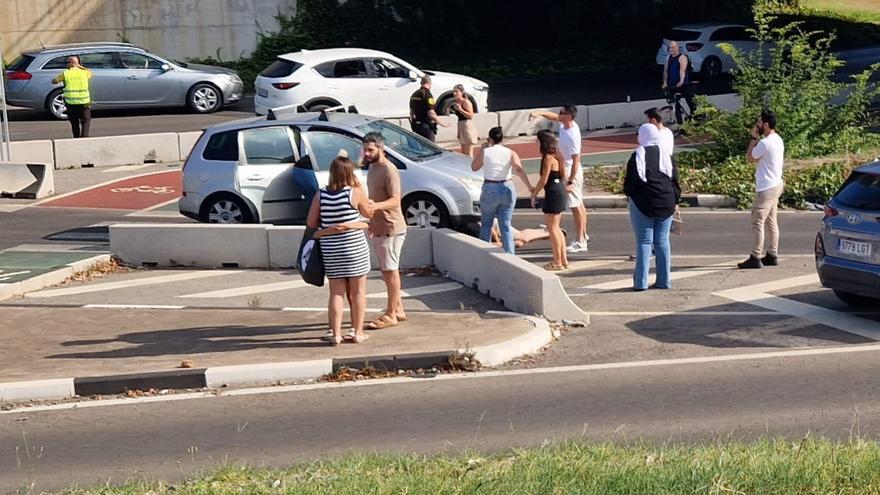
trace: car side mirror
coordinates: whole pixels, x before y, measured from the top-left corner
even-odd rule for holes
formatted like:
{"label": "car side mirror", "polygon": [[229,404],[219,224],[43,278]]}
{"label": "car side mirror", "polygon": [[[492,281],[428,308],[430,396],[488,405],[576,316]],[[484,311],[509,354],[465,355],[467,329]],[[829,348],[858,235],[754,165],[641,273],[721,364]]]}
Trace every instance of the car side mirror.
{"label": "car side mirror", "polygon": [[416,81],[418,78],[418,76],[415,71],[411,70],[410,70],[408,74],[410,80],[412,81]]}
{"label": "car side mirror", "polygon": [[161,67],[160,67],[163,72],[167,72],[172,70],[172,67],[168,64],[162,64]]}

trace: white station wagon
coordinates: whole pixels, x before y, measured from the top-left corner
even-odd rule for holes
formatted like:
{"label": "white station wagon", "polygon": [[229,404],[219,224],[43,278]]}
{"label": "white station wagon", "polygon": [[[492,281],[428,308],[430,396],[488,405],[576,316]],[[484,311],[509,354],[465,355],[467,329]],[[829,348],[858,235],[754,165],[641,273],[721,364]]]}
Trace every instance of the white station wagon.
{"label": "white station wagon", "polygon": [[376,130],[385,137],[387,158],[401,171],[402,205],[407,225],[423,227],[459,227],[478,220],[482,176],[471,171],[469,157],[443,149],[429,141],[387,121],[362,115],[333,112],[277,114],[273,110],[268,117],[257,117],[222,124],[206,129],[193,148],[183,167],[183,195],[177,204],[181,214],[203,222],[220,223],[262,223],[291,224],[304,223],[309,207],[302,191],[298,190],[293,180],[293,165],[307,163],[315,170],[321,187],[327,184],[329,163],[343,150],[356,162],[360,162],[363,135]]}

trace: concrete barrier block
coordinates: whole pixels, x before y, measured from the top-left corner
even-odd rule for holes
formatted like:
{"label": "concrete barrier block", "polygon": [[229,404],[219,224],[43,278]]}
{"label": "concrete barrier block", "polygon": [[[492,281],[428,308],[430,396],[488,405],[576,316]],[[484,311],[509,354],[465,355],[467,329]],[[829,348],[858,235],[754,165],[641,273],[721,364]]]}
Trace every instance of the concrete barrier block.
{"label": "concrete barrier block", "polygon": [[637,126],[645,122],[645,117],[644,113],[648,108],[665,106],[667,103],[665,99],[652,100],[596,105],[589,106],[589,129],[593,130],[598,129],[612,128],[632,126]]}
{"label": "concrete barrier block", "polygon": [[[267,230],[269,251],[269,268],[276,269],[284,269],[295,268],[296,258],[305,228],[301,226],[269,226]],[[407,237],[401,254],[400,269],[410,269],[433,265],[433,247],[431,237],[433,229],[411,228],[407,232]],[[375,254],[371,252],[371,262],[373,269],[379,269]]]}
{"label": "concrete barrier block", "polygon": [[530,315],[539,314],[551,319],[569,319],[587,321],[587,316],[568,297],[558,277],[525,260],[506,253],[501,249],[472,237],[446,229],[434,230],[432,237],[435,266],[448,277],[499,301],[512,311]]}
{"label": "concrete barrier block", "polygon": [[0,194],[7,194],[17,198],[38,199],[54,195],[54,167],[51,162],[41,163],[17,162],[0,162]]}
{"label": "concrete barrier block", "polygon": [[44,163],[55,164],[54,148],[52,140],[30,140],[28,141],[12,141],[10,144],[11,161],[31,163]]}
{"label": "concrete barrier block", "polygon": [[98,167],[109,166],[131,165],[149,163],[175,162],[180,160],[180,153],[177,133],[155,133],[150,134],[54,140],[55,163],[56,169],[90,166]]}
{"label": "concrete barrier block", "polygon": [[110,242],[111,252],[127,264],[138,266],[216,268],[226,267],[251,268],[265,268],[269,266],[268,225],[165,224],[116,224],[110,226]]}
{"label": "concrete barrier block", "polygon": [[535,109],[504,111],[498,112],[499,125],[503,128],[505,136],[509,137],[535,135],[539,131],[543,129],[549,129],[555,132],[558,132],[558,123],[542,119],[536,119],[529,122],[529,116],[532,111],[557,111],[559,108],[546,108],[542,109]]}
{"label": "concrete barrier block", "polygon": [[178,138],[179,160],[181,161],[185,161],[189,155],[190,152],[203,133],[202,131],[195,131],[193,132],[182,132],[177,134]]}

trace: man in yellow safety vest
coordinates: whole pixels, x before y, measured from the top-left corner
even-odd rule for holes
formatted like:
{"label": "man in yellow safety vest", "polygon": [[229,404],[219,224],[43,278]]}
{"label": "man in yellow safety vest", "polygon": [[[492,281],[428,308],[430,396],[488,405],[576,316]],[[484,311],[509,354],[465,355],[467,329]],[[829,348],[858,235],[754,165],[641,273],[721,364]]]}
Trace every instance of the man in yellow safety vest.
{"label": "man in yellow safety vest", "polygon": [[52,84],[64,83],[63,95],[67,111],[68,120],[70,121],[74,138],[88,137],[91,118],[89,84],[92,72],[81,65],[78,56],[72,56],[67,59],[67,69],[52,80]]}

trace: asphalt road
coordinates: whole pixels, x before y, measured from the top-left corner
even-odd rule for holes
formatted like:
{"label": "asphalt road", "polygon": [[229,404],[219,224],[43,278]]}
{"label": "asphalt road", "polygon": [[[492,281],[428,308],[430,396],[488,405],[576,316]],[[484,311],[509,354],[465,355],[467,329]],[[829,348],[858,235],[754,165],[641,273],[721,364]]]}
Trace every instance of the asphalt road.
{"label": "asphalt road", "polygon": [[876,351],[837,355],[805,356],[603,370],[570,370],[509,376],[472,376],[454,380],[410,379],[396,383],[235,397],[210,398],[160,403],[0,415],[0,491],[32,486],[36,490],[57,489],[80,483],[160,476],[174,480],[198,470],[225,463],[246,462],[250,464],[281,466],[295,461],[348,452],[460,452],[472,449],[494,451],[556,439],[687,441],[784,435],[795,439],[807,434],[846,439],[855,434],[876,438],[880,393],[874,378],[878,369]]}
{"label": "asphalt road", "polygon": [[[491,82],[489,107],[493,110],[504,110],[556,106],[566,103],[583,104],[595,104],[659,98],[663,97],[659,84],[659,76],[654,69],[646,69],[612,73],[565,77],[537,78]],[[240,103],[227,107],[223,111],[210,115],[193,114],[182,108],[153,109],[149,110],[109,110],[92,112],[91,136],[100,136],[162,132],[196,131],[215,124],[253,116],[253,97],[248,97]],[[71,137],[68,122],[54,120],[48,114],[36,110],[15,108],[9,111],[11,139],[16,140],[54,139]],[[730,92],[730,82],[727,76],[716,80],[699,83],[699,93],[712,94]]]}

